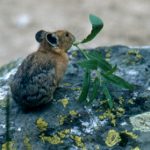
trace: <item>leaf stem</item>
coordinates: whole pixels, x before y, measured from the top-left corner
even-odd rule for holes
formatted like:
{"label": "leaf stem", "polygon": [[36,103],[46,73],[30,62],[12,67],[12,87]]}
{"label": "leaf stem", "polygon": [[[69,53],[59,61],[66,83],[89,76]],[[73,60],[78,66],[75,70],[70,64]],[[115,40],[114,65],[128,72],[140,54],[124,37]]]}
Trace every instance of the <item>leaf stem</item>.
{"label": "leaf stem", "polygon": [[97,77],[99,77],[100,83],[100,87],[102,84],[102,78],[101,73],[99,69],[96,70]]}
{"label": "leaf stem", "polygon": [[84,50],[79,47],[78,44],[74,44],[75,47],[76,45],[77,49],[81,50],[80,51],[87,60],[89,60],[89,59],[87,55],[85,51],[84,53]]}

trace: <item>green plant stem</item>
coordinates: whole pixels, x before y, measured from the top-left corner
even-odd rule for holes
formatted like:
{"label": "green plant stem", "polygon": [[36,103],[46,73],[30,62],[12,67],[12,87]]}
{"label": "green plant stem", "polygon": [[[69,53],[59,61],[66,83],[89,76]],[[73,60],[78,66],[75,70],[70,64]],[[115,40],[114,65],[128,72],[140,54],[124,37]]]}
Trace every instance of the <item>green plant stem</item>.
{"label": "green plant stem", "polygon": [[88,56],[86,54],[83,49],[82,49],[77,45],[79,44],[74,44],[74,46],[76,46],[80,51],[87,60],[89,60]]}
{"label": "green plant stem", "polygon": [[100,87],[102,84],[102,79],[101,72],[98,70],[96,70],[97,77],[99,77],[100,83]]}

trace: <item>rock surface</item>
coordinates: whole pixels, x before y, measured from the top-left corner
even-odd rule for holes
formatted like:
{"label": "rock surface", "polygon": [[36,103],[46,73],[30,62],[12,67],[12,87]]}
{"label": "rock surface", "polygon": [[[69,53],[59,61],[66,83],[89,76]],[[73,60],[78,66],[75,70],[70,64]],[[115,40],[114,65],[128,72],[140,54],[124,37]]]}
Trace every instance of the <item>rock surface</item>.
{"label": "rock surface", "polygon": [[130,121],[133,126],[134,131],[135,130],[139,130],[145,132],[150,132],[150,112],[145,112],[147,113],[141,113],[143,114],[136,115],[132,117],[130,117]]}
{"label": "rock surface", "polygon": [[[103,99],[95,101],[91,106],[85,106],[77,101],[78,97],[80,93],[83,79],[83,70],[77,65],[77,61],[81,59],[82,55],[77,51],[70,52],[70,63],[62,84],[55,92],[54,101],[46,106],[35,110],[22,110],[10,97],[10,131],[11,145],[14,149],[21,150],[29,149],[48,150],[76,150],[80,149],[95,150],[131,150],[139,147],[142,150],[149,150],[150,146],[149,135],[150,137],[150,131],[144,132],[140,129],[135,131],[129,119],[131,119],[135,115],[141,114],[145,112],[150,113],[150,48],[131,48],[124,46],[114,46],[110,47],[104,47],[96,48],[97,51],[101,51],[104,56],[108,60],[113,64],[117,64],[118,68],[117,74],[125,79],[129,82],[138,85],[136,89],[132,92],[115,87],[112,87],[111,91],[114,98],[115,110],[111,112]],[[8,85],[11,79],[11,75],[14,74],[21,61],[20,59],[5,66],[0,69],[0,148],[5,149],[5,136],[6,138],[5,132],[6,128],[5,121],[5,117],[7,93],[9,92],[9,87]],[[147,120],[144,120],[143,125],[147,123]],[[149,121],[148,126],[150,127]]]}

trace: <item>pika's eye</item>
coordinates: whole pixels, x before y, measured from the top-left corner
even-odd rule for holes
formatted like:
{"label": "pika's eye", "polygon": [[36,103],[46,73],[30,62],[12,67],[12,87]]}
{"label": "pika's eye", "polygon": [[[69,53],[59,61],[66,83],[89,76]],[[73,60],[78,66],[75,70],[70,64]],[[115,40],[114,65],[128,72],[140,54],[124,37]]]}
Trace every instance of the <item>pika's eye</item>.
{"label": "pika's eye", "polygon": [[69,37],[69,33],[67,31],[65,35],[67,37]]}

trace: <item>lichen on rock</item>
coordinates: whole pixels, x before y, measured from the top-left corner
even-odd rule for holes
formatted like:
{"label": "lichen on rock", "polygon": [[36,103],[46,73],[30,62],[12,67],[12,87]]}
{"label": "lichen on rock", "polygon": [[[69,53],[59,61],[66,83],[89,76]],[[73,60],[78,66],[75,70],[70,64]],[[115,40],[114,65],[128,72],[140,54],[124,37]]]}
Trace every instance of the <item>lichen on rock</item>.
{"label": "lichen on rock", "polygon": [[78,112],[74,110],[70,110],[69,113],[71,116],[74,116],[78,115]]}
{"label": "lichen on rock", "polygon": [[48,123],[42,118],[38,118],[36,121],[36,125],[37,127],[41,132],[46,131],[48,127]]}
{"label": "lichen on rock", "polygon": [[118,132],[114,130],[109,130],[106,138],[105,142],[108,147],[112,147],[121,141],[121,136],[120,138],[119,132]]}
{"label": "lichen on rock", "polygon": [[84,143],[83,144],[83,140],[82,137],[76,135],[72,135],[71,137],[74,141],[77,146],[78,147],[82,149],[80,150],[86,150],[86,147]]}
{"label": "lichen on rock", "polygon": [[43,141],[41,142],[49,142],[51,144],[55,144],[53,145],[58,144],[62,144],[63,142],[63,140],[57,135],[50,136],[46,136],[43,134],[39,136],[41,137],[39,138]]}
{"label": "lichen on rock", "polygon": [[137,139],[138,137],[138,135],[137,135],[132,132],[125,130],[126,131],[122,131],[121,134],[123,134],[130,138],[131,139]]}
{"label": "lichen on rock", "polygon": [[25,135],[24,140],[23,142],[26,148],[26,150],[32,150],[32,144],[31,146],[30,140],[28,136],[26,136]]}
{"label": "lichen on rock", "polygon": [[66,107],[69,103],[68,99],[66,98],[61,99],[60,101],[64,107],[65,109]]}
{"label": "lichen on rock", "polygon": [[[14,142],[12,141],[8,141],[10,142],[7,142],[3,144],[2,145],[2,150],[6,150],[10,149],[8,150],[17,150],[15,147]],[[8,148],[8,149],[7,149],[7,148]]]}

